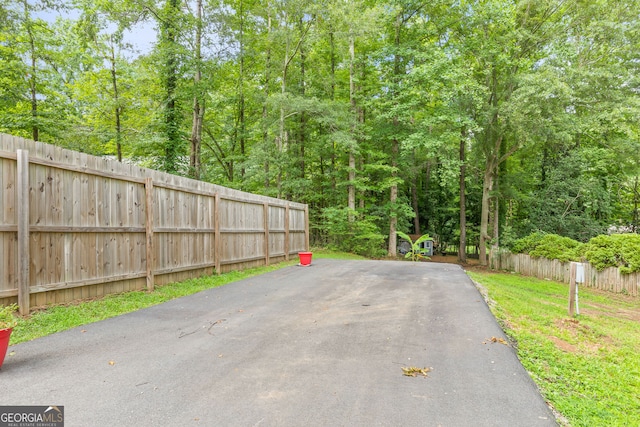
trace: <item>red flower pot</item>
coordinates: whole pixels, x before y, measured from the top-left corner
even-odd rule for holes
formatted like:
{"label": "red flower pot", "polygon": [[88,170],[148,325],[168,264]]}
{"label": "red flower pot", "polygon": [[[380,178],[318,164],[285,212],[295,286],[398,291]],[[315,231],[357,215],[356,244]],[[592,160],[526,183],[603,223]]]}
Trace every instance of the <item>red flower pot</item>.
{"label": "red flower pot", "polygon": [[7,328],[9,329],[4,329],[0,330],[0,368],[1,368],[8,348],[10,336],[12,332],[12,328]]}
{"label": "red flower pot", "polygon": [[300,265],[303,266],[307,266],[311,264],[312,254],[312,252],[299,252]]}

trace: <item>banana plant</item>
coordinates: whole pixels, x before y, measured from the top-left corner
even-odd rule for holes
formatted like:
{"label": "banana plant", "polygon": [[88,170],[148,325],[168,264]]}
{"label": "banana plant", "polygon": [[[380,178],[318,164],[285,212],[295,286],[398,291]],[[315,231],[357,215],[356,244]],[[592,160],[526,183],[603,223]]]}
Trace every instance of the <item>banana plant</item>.
{"label": "banana plant", "polygon": [[434,239],[427,234],[422,235],[414,241],[406,234],[397,230],[397,235],[401,238],[407,240],[411,245],[411,249],[405,254],[405,258],[410,259],[413,261],[419,261],[425,259],[431,259],[425,255],[426,248],[421,248],[420,244],[428,240],[432,240]]}

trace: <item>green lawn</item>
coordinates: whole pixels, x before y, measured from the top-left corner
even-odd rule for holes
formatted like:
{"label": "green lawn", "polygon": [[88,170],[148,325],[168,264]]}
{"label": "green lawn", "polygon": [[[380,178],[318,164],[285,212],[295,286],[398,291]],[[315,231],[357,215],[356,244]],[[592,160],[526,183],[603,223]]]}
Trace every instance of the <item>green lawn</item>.
{"label": "green lawn", "polygon": [[492,311],[513,341],[520,359],[548,401],[562,415],[561,424],[575,426],[640,426],[640,298],[608,293],[580,287],[579,293],[580,315],[572,318],[568,314],[568,285],[511,274],[469,272],[470,277],[487,291]]}

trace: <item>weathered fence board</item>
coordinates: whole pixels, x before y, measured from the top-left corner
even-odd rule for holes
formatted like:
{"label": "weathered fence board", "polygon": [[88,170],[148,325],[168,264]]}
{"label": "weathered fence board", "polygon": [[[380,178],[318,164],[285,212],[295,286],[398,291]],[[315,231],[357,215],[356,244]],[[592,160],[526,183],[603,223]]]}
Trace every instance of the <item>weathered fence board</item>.
{"label": "weathered fence board", "polygon": [[[512,271],[528,276],[532,276],[542,279],[548,279],[564,283],[570,283],[570,262],[563,263],[556,260],[549,260],[545,258],[534,258],[524,254],[514,254],[507,252],[491,252],[492,269]],[[640,274],[636,273],[630,274],[622,274],[618,268],[609,268],[599,271],[588,263],[584,263],[584,286],[618,293],[622,292],[637,296],[640,285]]]}
{"label": "weathered fence board", "polygon": [[247,193],[60,148],[7,135],[0,134],[0,305],[19,300],[23,312],[31,307],[137,289],[151,289],[155,286],[196,276],[267,264],[290,258],[291,254],[308,250],[308,209],[306,205]]}

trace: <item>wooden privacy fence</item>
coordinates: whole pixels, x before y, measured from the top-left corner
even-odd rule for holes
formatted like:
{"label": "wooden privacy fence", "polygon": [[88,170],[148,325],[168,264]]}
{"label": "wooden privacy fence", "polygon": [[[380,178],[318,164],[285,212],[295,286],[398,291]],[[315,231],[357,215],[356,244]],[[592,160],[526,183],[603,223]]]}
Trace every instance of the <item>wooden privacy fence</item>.
{"label": "wooden privacy fence", "polygon": [[31,307],[60,303],[125,291],[143,289],[207,274],[268,264],[289,259],[290,255],[309,249],[308,205],[256,195],[97,157],[7,135],[0,133],[0,305],[18,301],[22,314]]}
{"label": "wooden privacy fence", "polygon": [[[544,258],[534,258],[525,254],[515,254],[493,250],[490,254],[490,268],[497,270],[513,271],[527,276],[531,276],[543,279],[548,279],[564,283],[570,283],[570,262],[561,262],[557,260],[551,260]],[[602,290],[620,293],[624,292],[637,297],[640,284],[640,274],[636,273],[628,274],[621,274],[618,268],[609,268],[599,271],[588,263],[584,263],[584,286]]]}

